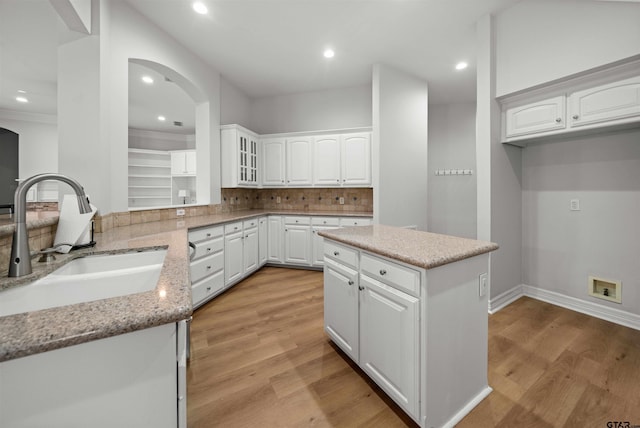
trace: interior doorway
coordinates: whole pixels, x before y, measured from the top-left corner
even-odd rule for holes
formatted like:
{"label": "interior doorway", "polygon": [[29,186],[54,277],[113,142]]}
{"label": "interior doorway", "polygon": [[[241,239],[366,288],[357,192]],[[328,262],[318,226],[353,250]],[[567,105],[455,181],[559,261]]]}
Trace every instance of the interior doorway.
{"label": "interior doorway", "polygon": [[19,168],[18,145],[19,135],[5,128],[0,128],[0,160],[0,209],[10,209],[12,213],[14,210],[14,194],[18,184],[17,180],[19,177]]}

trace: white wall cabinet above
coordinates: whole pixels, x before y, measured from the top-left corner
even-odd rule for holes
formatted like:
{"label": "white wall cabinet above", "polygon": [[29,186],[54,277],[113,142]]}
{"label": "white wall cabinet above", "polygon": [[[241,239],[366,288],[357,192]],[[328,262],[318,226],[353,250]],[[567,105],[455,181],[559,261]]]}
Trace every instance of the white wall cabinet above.
{"label": "white wall cabinet above", "polygon": [[259,172],[260,152],[259,137],[252,132],[238,125],[230,125],[221,128],[221,183],[223,188],[244,187],[255,187],[259,185]]}
{"label": "white wall cabinet above", "polygon": [[183,151],[171,151],[171,174],[174,176],[191,176],[196,175],[196,155],[195,150],[187,150]]}
{"label": "white wall cabinet above", "polygon": [[640,126],[640,75],[638,75],[638,63],[630,63],[615,69],[598,72],[590,76],[585,76],[546,88],[537,89],[529,94],[522,94],[502,99],[502,142],[522,146],[545,139],[581,133],[599,132],[606,129],[622,129]]}
{"label": "white wall cabinet above", "polygon": [[371,157],[371,132],[356,132],[352,130],[328,134],[313,132],[301,134],[280,134],[261,137],[237,125],[226,125],[221,128],[222,188],[249,187],[370,187],[372,182]]}

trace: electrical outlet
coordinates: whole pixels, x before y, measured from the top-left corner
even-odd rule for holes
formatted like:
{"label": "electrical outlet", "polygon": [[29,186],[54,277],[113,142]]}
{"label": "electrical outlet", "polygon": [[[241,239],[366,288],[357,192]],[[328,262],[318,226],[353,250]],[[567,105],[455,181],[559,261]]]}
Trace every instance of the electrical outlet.
{"label": "electrical outlet", "polygon": [[570,202],[570,210],[573,211],[580,211],[580,203],[579,199],[571,199]]}
{"label": "electrical outlet", "polygon": [[280,204],[281,202],[281,198],[282,197],[278,196],[276,198],[276,203]]}
{"label": "electrical outlet", "polygon": [[344,205],[345,202],[344,197],[340,197],[339,199],[339,203],[340,205]]}
{"label": "electrical outlet", "polygon": [[479,275],[479,297],[483,297],[487,294],[488,288],[488,280],[487,273],[483,273]]}
{"label": "electrical outlet", "polygon": [[184,216],[185,214],[185,209],[177,209],[176,211],[176,215],[179,216]]}

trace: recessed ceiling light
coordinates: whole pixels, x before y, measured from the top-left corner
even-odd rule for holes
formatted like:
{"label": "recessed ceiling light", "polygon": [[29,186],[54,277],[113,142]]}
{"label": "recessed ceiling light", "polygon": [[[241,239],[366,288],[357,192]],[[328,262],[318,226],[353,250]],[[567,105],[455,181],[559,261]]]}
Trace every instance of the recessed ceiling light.
{"label": "recessed ceiling light", "polygon": [[158,121],[162,121],[162,122],[166,120],[166,117],[161,115],[157,117]]}
{"label": "recessed ceiling light", "polygon": [[458,63],[457,63],[455,67],[456,70],[462,70],[468,67],[468,63],[463,61]]}
{"label": "recessed ceiling light", "polygon": [[18,93],[26,94],[26,91],[22,90],[17,90]]}
{"label": "recessed ceiling light", "polygon": [[16,99],[16,101],[23,103],[27,103],[29,102],[27,98],[22,96],[18,96],[14,99]]}
{"label": "recessed ceiling light", "polygon": [[144,83],[151,84],[155,81],[154,80],[152,77],[146,75],[142,77],[142,80]]}
{"label": "recessed ceiling light", "polygon": [[335,56],[335,52],[331,49],[326,49],[323,54],[325,58],[333,58]]}
{"label": "recessed ceiling light", "polygon": [[208,9],[204,3],[200,2],[194,2],[192,6],[195,12],[196,12],[199,14],[203,14],[203,15],[208,13]]}

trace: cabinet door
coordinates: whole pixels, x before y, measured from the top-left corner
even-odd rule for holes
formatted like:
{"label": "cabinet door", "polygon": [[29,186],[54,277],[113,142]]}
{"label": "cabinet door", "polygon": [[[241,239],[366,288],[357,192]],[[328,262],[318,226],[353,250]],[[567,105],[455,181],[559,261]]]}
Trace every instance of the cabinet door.
{"label": "cabinet door", "polygon": [[185,160],[186,170],[187,174],[191,175],[195,175],[196,173],[196,153],[194,149],[193,151],[189,151],[185,152]]}
{"label": "cabinet door", "polygon": [[354,270],[327,259],[324,270],[324,330],[338,346],[357,363],[359,356],[358,325],[358,273]]}
{"label": "cabinet door", "polygon": [[312,242],[312,266],[320,267],[324,265],[324,238],[318,234],[319,231],[331,229],[336,229],[336,227],[332,227],[312,226],[312,234],[311,238]]}
{"label": "cabinet door", "polygon": [[268,216],[268,246],[267,257],[269,262],[282,263],[283,261],[283,231],[282,216]]}
{"label": "cabinet door", "polygon": [[241,232],[225,236],[225,248],[224,252],[225,260],[225,285],[229,285],[230,283],[234,282],[242,277],[244,272],[243,255],[243,246],[244,236]]}
{"label": "cabinet door", "polygon": [[342,185],[371,185],[371,142],[369,133],[360,133],[358,134],[348,134],[342,136]]}
{"label": "cabinet door", "polygon": [[244,231],[244,240],[243,244],[244,248],[244,273],[246,274],[255,271],[258,267],[258,228],[253,228]]}
{"label": "cabinet door", "polygon": [[311,260],[310,255],[311,244],[310,241],[310,226],[298,225],[285,225],[285,263],[309,265]]}
{"label": "cabinet door", "polygon": [[339,186],[341,182],[341,152],[340,137],[337,135],[330,135],[328,136],[314,137],[313,150],[313,155],[314,163],[313,170],[313,185],[330,186]]}
{"label": "cabinet door", "polygon": [[184,175],[186,172],[185,165],[186,167],[185,156],[185,152],[171,152],[171,175]]}
{"label": "cabinet door", "polygon": [[572,127],[627,118],[635,116],[640,116],[640,76],[580,91],[570,94],[570,122]]}
{"label": "cabinet door", "polygon": [[379,386],[412,416],[416,419],[418,412],[419,382],[418,374],[420,342],[419,333],[419,299],[372,279],[365,275],[360,275],[360,365]]}
{"label": "cabinet door", "polygon": [[311,138],[307,137],[297,138],[287,139],[286,144],[286,152],[287,166],[286,170],[287,184],[288,186],[312,185],[312,157]]}
{"label": "cabinet door", "polygon": [[506,123],[505,130],[506,138],[529,134],[563,129],[566,127],[565,122],[565,109],[566,99],[564,95],[533,103],[506,109],[505,116]]}
{"label": "cabinet door", "polygon": [[258,254],[259,265],[262,266],[267,262],[268,254],[268,226],[266,217],[261,217],[258,222],[258,236],[259,256]]}
{"label": "cabinet door", "polygon": [[285,186],[285,143],[283,139],[268,139],[262,141],[263,177],[263,185],[268,186]]}

